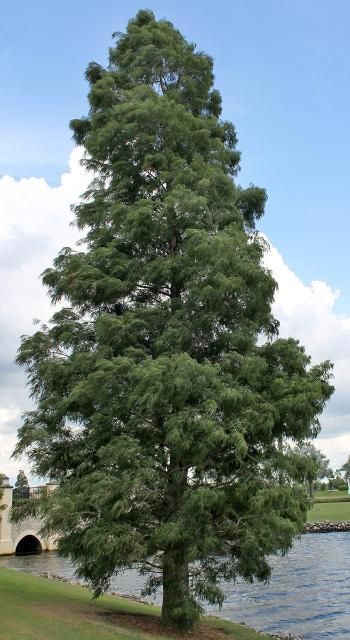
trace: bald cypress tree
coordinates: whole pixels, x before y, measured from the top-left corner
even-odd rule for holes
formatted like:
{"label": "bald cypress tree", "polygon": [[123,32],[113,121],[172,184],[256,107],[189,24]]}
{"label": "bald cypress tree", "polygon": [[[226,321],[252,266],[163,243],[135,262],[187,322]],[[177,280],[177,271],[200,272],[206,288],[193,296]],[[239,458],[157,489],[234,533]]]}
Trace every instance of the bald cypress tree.
{"label": "bald cypress tree", "polygon": [[94,172],[91,185],[75,209],[75,220],[85,237],[79,252],[65,247],[43,277],[53,301],[65,303],[48,324],[22,342],[17,361],[26,367],[36,407],[25,416],[16,453],[27,452],[38,475],[57,477],[61,487],[41,506],[48,528],[58,536],[60,550],[74,559],[80,575],[89,581],[97,595],[107,588],[111,575],[133,564],[149,577],[145,589],[149,593],[163,585],[163,623],[189,629],[199,617],[202,602],[222,603],[221,578],[267,579],[270,572],[267,555],[288,549],[304,522],[307,502],[304,490],[294,480],[292,457],[278,443],[313,438],[319,430],[318,416],[331,392],[329,362],[312,367],[302,347],[295,340],[279,340],[271,309],[276,283],[262,262],[266,245],[256,233],[255,222],[264,213],[265,190],[252,186],[244,190],[235,183],[240,161],[234,125],[221,119],[221,95],[213,87],[213,64],[211,58],[195,49],[168,21],[157,21],[150,11],[140,11],[110,50],[108,68],[92,63],[85,74],[90,85],[88,116],[71,121],[75,142],[85,150],[84,165]]}

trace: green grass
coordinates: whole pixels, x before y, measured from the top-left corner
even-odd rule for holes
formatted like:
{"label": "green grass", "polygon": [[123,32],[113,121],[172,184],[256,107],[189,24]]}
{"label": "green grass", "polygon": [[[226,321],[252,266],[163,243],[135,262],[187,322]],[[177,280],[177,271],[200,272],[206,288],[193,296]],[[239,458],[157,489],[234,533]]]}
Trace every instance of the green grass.
{"label": "green grass", "polygon": [[[166,632],[157,627],[159,615],[159,608],[112,596],[104,596],[98,600],[91,600],[91,593],[84,588],[41,578],[0,567],[1,640],[151,640],[155,638],[169,638]],[[232,640],[268,640],[266,636],[260,635],[246,627],[217,618],[206,618],[196,634],[196,639],[201,637],[212,640],[214,636],[221,640],[225,635]],[[144,631],[138,624],[154,626],[152,633]]]}
{"label": "green grass", "polygon": [[343,521],[350,520],[350,502],[332,502],[327,501],[320,503],[315,503],[312,508],[308,513],[308,517],[307,518],[309,522],[322,521],[328,520],[331,521]]}
{"label": "green grass", "polygon": [[350,501],[350,496],[349,496],[347,491],[317,491],[314,496],[316,501],[318,502],[319,500],[332,502],[335,501]]}
{"label": "green grass", "polygon": [[335,497],[333,499],[325,498],[326,499],[320,498],[316,498],[314,499],[314,503],[326,503],[345,502],[350,502],[350,496],[346,495],[347,496]]}

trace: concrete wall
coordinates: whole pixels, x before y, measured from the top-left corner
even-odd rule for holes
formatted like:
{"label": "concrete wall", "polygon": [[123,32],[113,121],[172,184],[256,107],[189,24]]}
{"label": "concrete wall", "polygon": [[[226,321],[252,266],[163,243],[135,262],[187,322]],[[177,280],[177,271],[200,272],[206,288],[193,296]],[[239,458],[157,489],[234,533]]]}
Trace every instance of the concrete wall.
{"label": "concrete wall", "polygon": [[0,511],[0,555],[8,555],[14,553],[13,547],[12,530],[12,526],[9,520],[9,512],[12,505],[12,500],[13,490],[9,483],[9,479],[5,476],[2,480],[2,484],[1,489],[3,493],[2,500],[0,496],[0,507],[6,507]]}
{"label": "concrete wall", "polygon": [[3,495],[0,499],[0,508],[5,507],[0,510],[0,555],[10,555],[15,554],[17,545],[25,536],[30,535],[38,539],[41,545],[43,551],[55,550],[56,546],[54,539],[50,538],[46,539],[42,538],[39,534],[42,524],[40,520],[34,519],[27,519],[18,524],[14,525],[9,521],[10,511],[12,506],[13,494],[13,487],[10,486],[8,478],[3,476],[0,480],[0,485]]}

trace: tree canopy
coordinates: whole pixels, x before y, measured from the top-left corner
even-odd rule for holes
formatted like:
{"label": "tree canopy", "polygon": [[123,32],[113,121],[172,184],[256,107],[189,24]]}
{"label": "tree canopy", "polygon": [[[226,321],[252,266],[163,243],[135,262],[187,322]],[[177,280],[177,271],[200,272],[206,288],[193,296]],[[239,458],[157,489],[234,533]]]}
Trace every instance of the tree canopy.
{"label": "tree canopy", "polygon": [[[64,303],[49,323],[23,339],[17,361],[26,367],[36,408],[26,414],[16,451],[30,456],[36,474],[58,478],[59,488],[40,505],[49,531],[56,533],[60,551],[70,555],[97,595],[106,589],[113,574],[132,564],[148,577],[146,593],[163,586],[162,622],[189,629],[197,619],[203,602],[223,603],[220,580],[236,578],[267,580],[270,574],[268,555],[287,551],[305,519],[307,499],[290,458],[278,445],[281,438],[296,442],[315,437],[319,430],[319,416],[332,392],[330,362],[313,365],[296,339],[278,339],[278,324],[270,310],[277,284],[263,262],[266,245],[254,227],[264,211],[266,191],[253,185],[243,190],[236,182],[240,160],[235,127],[221,118],[221,96],[214,87],[213,60],[185,39],[169,22],[155,19],[151,11],[140,11],[122,34],[116,34],[107,69],[94,62],[87,67],[90,109],[87,116],[70,122],[76,143],[85,151],[84,165],[94,173],[89,189],[74,209],[76,223],[85,236],[79,250],[64,248],[42,278],[54,302]],[[281,469],[286,482],[279,482]]]}
{"label": "tree canopy", "polygon": [[340,471],[343,472],[345,480],[348,481],[350,478],[350,455],[349,455],[347,460],[341,468]]}
{"label": "tree canopy", "polygon": [[28,487],[29,485],[27,477],[24,471],[23,470],[19,470],[15,483],[15,488],[21,489],[24,488]]}
{"label": "tree canopy", "polygon": [[298,462],[301,477],[308,486],[309,497],[313,499],[314,493],[314,485],[317,480],[333,477],[333,472],[330,466],[329,459],[310,442],[303,442],[296,447],[295,452]]}

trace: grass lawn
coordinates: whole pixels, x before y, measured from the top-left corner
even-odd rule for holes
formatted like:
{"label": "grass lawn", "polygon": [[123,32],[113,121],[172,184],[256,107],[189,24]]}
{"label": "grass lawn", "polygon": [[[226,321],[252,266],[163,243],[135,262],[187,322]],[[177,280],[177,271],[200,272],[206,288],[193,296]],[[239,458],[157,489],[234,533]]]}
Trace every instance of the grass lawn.
{"label": "grass lawn", "polygon": [[63,583],[56,582],[0,567],[1,640],[151,640],[155,638],[183,637],[189,640],[268,640],[266,636],[260,635],[243,626],[215,618],[206,618],[193,634],[172,634],[161,628],[159,622],[159,609],[153,606],[140,604],[127,599],[110,596],[104,596],[98,600],[91,600],[91,594],[87,589]]}
{"label": "grass lawn", "polygon": [[309,522],[322,521],[328,520],[331,521],[343,521],[350,520],[350,502],[330,502],[326,501],[322,503],[315,503],[312,508],[308,513],[308,517],[307,518]]}
{"label": "grass lawn", "polygon": [[347,491],[340,491],[336,490],[338,491],[319,491],[315,492],[315,499],[321,499],[327,501],[331,501],[331,502],[335,499],[345,499],[343,500],[349,499],[350,501],[350,496],[349,496]]}

